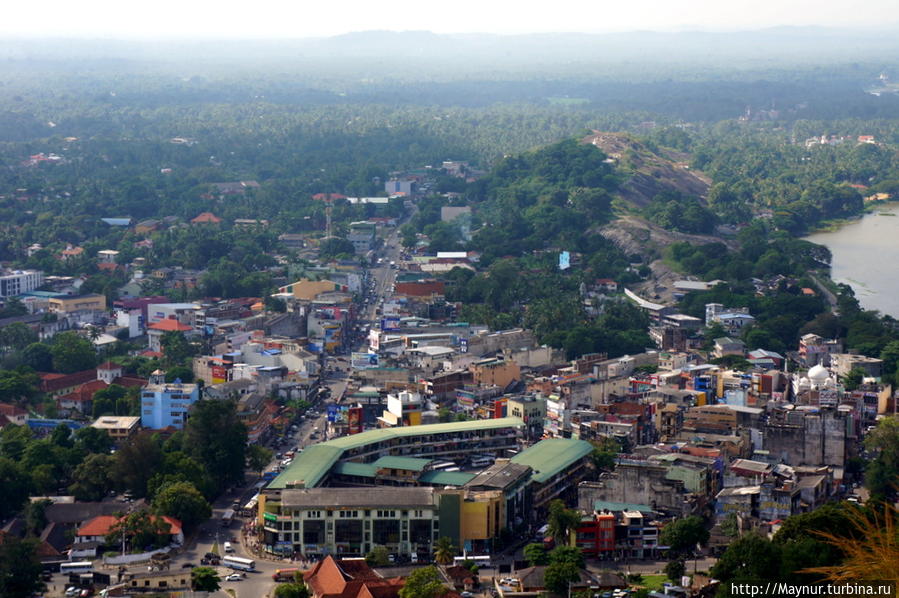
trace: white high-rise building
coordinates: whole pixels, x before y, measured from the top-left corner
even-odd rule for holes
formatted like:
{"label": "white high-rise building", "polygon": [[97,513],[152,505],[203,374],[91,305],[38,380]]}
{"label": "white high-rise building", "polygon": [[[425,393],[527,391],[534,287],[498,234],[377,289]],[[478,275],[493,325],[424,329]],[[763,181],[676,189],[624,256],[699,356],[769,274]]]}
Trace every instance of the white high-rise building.
{"label": "white high-rise building", "polygon": [[38,289],[44,282],[44,272],[36,270],[4,270],[0,275],[0,296],[2,298],[15,296]]}

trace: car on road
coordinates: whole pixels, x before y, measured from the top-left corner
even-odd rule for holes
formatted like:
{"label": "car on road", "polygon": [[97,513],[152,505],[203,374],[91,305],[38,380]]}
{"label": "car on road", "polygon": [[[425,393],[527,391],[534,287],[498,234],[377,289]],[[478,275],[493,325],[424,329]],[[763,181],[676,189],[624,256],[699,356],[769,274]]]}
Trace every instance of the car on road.
{"label": "car on road", "polygon": [[235,573],[228,575],[225,579],[225,581],[232,582],[240,581],[242,580],[242,576],[240,574]]}
{"label": "car on road", "polygon": [[196,565],[192,563],[184,563],[181,568],[184,569],[191,569],[195,567],[196,567]]}

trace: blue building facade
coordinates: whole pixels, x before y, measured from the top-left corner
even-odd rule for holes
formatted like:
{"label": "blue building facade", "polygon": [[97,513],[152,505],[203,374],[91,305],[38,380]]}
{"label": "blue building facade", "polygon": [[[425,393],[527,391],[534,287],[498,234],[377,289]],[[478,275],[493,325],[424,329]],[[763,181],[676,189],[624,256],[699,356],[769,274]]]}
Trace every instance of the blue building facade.
{"label": "blue building facade", "polygon": [[157,371],[151,376],[150,383],[141,390],[141,426],[146,429],[164,429],[170,427],[177,429],[183,429],[191,405],[199,399],[199,385],[182,383],[178,380],[170,383],[164,382],[164,374]]}

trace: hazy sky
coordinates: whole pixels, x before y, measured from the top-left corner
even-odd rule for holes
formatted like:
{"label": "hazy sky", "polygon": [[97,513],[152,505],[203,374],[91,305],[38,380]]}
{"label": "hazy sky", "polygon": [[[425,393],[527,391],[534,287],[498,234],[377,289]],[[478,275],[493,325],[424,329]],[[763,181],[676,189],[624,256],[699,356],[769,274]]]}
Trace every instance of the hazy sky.
{"label": "hazy sky", "polygon": [[441,2],[429,0],[71,0],[9,0],[3,3],[0,35],[102,36],[107,37],[242,37],[316,37],[363,30],[428,30],[440,33],[482,32],[493,33],[563,32],[702,29],[737,30],[787,25],[860,26],[881,26],[899,23],[899,2],[892,0],[685,0],[456,0]]}

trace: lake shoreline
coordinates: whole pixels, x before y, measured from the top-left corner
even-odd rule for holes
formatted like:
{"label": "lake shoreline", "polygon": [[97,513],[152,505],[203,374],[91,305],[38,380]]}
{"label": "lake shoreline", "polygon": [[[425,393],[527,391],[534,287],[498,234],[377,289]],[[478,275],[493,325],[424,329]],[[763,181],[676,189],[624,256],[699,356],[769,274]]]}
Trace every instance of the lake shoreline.
{"label": "lake shoreline", "polygon": [[899,217],[899,201],[875,202],[866,208],[864,213],[854,218],[831,221],[802,237],[804,240],[827,247],[832,256],[829,278],[834,284],[847,284],[852,288],[862,308],[878,311],[882,314],[899,318],[899,279],[892,275],[891,264],[899,264]]}

